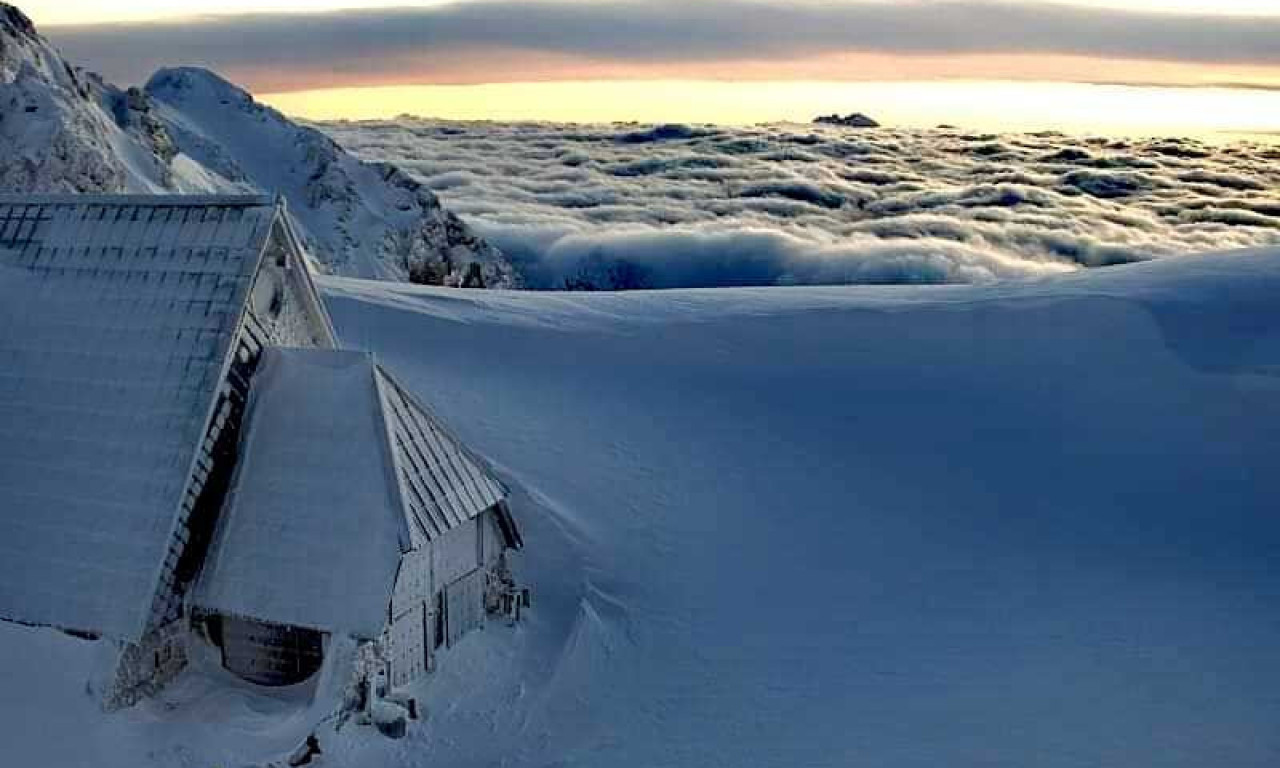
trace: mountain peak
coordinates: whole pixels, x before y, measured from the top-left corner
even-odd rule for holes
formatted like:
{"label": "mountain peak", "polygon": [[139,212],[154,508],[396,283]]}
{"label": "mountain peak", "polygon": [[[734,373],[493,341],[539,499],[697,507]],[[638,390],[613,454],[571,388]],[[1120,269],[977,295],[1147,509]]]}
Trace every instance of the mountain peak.
{"label": "mountain peak", "polygon": [[205,91],[226,98],[232,98],[238,101],[253,101],[249,93],[210,70],[198,67],[183,66],[158,69],[147,82],[145,89],[148,93],[155,94],[163,93],[176,94],[184,92]]}
{"label": "mountain peak", "polygon": [[33,22],[17,7],[0,2],[0,37],[18,37],[30,39],[38,39],[38,33]]}
{"label": "mountain peak", "polygon": [[212,71],[193,66],[159,69],[143,89],[121,89],[69,65],[18,8],[0,2],[0,147],[0,192],[271,193],[284,195],[312,254],[325,267],[340,274],[465,285],[516,287],[520,280],[509,260],[441,206],[433,194],[402,170],[357,159],[315,128],[298,124]]}

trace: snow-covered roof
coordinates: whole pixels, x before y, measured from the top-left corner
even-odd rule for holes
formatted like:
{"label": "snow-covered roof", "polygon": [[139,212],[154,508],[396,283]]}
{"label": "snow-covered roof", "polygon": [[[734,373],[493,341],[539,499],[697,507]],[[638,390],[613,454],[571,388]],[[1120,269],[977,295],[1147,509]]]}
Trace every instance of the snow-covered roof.
{"label": "snow-covered roof", "polygon": [[330,350],[273,348],[265,352],[253,386],[239,467],[209,556],[192,598],[204,610],[364,637],[376,637],[385,624],[399,556],[423,540],[468,521],[502,501],[506,494],[500,484],[364,353]]}
{"label": "snow-covered roof", "polygon": [[253,387],[239,464],[217,535],[192,599],[204,609],[373,638],[381,631],[401,551],[407,546],[404,522],[389,465],[389,449],[371,360],[362,353],[329,350],[266,349]]}
{"label": "snow-covered roof", "polygon": [[[504,500],[508,493],[498,480],[444,427],[439,419],[409,392],[384,368],[378,366],[378,378],[383,396],[383,406],[390,433],[405,512],[412,539],[416,542],[429,541]],[[502,522],[508,527],[511,546],[520,546],[520,535],[504,513]]]}
{"label": "snow-covered roof", "polygon": [[278,208],[269,197],[0,197],[0,617],[135,639],[143,631],[183,494],[241,311]]}

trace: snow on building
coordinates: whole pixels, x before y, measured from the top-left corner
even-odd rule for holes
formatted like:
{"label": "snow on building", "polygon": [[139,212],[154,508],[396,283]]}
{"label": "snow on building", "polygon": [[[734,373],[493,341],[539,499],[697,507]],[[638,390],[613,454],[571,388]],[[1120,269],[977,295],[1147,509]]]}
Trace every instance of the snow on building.
{"label": "snow on building", "polygon": [[225,667],[251,681],[270,686],[297,682],[317,671],[335,634],[360,640],[393,686],[406,684],[431,667],[435,650],[483,622],[486,612],[511,603],[514,593],[504,554],[522,544],[500,483],[429,412],[366,354],[341,350],[308,270],[306,256],[281,200],[268,197],[0,196],[0,618],[115,640],[122,650],[107,706],[128,705],[172,679],[186,664],[190,642],[217,644]]}

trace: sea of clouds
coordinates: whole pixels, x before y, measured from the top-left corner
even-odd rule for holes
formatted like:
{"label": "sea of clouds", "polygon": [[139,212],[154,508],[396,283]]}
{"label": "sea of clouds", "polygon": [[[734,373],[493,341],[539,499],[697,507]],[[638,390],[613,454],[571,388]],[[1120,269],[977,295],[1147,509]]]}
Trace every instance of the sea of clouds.
{"label": "sea of clouds", "polygon": [[802,284],[974,282],[1043,275],[1185,254],[1280,243],[1280,147],[1249,143],[1217,146],[1186,139],[1128,140],[1068,137],[1057,133],[998,135],[956,130],[860,130],[826,126],[775,125],[740,128],[692,126],[582,125],[446,122],[405,117],[395,121],[323,123],[320,127],[349,149],[369,159],[394,162],[424,181],[454,210],[513,259],[532,288],[655,288]]}

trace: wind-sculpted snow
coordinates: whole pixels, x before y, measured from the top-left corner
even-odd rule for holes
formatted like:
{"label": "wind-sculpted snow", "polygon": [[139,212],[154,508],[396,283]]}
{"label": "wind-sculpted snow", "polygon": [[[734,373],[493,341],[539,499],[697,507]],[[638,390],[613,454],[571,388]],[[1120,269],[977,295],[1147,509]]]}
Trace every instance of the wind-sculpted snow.
{"label": "wind-sculpted snow", "polygon": [[824,126],[779,125],[751,127],[457,123],[404,118],[390,122],[338,122],[320,126],[346,147],[367,158],[394,162],[422,180],[478,231],[517,261],[531,287],[655,288],[862,282],[972,282],[1049,274],[1218,249],[1280,243],[1280,149],[1260,144],[1217,146],[1186,139],[1123,140],[1052,135],[978,135],[958,129],[858,131]]}
{"label": "wind-sculpted snow", "polygon": [[343,340],[372,349],[508,476],[528,545],[519,565],[535,596],[532,617],[515,639],[491,631],[450,658],[422,694],[431,719],[404,754],[363,760],[369,765],[532,766],[1274,766],[1280,751],[1280,645],[1280,523],[1277,519],[1280,372],[1280,252],[1169,259],[1042,280],[975,286],[794,288],[584,294],[472,293],[331,279],[322,282]]}
{"label": "wind-sculpted snow", "polygon": [[194,665],[155,701],[106,717],[85,687],[109,646],[0,622],[0,677],[15,694],[0,700],[0,751],[13,765],[145,768],[278,765],[313,728],[324,750],[321,767],[605,767],[1086,766],[1274,768],[1280,749],[1280,521],[1275,514],[1280,446],[1280,250],[1165,260],[1043,279],[974,286],[814,287],[580,294],[454,290],[328,277],[319,280],[343,343],[372,352],[503,475],[527,544],[513,564],[534,605],[516,628],[496,621],[438,655],[439,669],[410,690],[425,715],[400,742],[381,738],[373,728],[324,718],[341,699],[349,648],[333,648],[314,703],[300,689],[253,689],[230,681],[212,645],[193,641]]}

